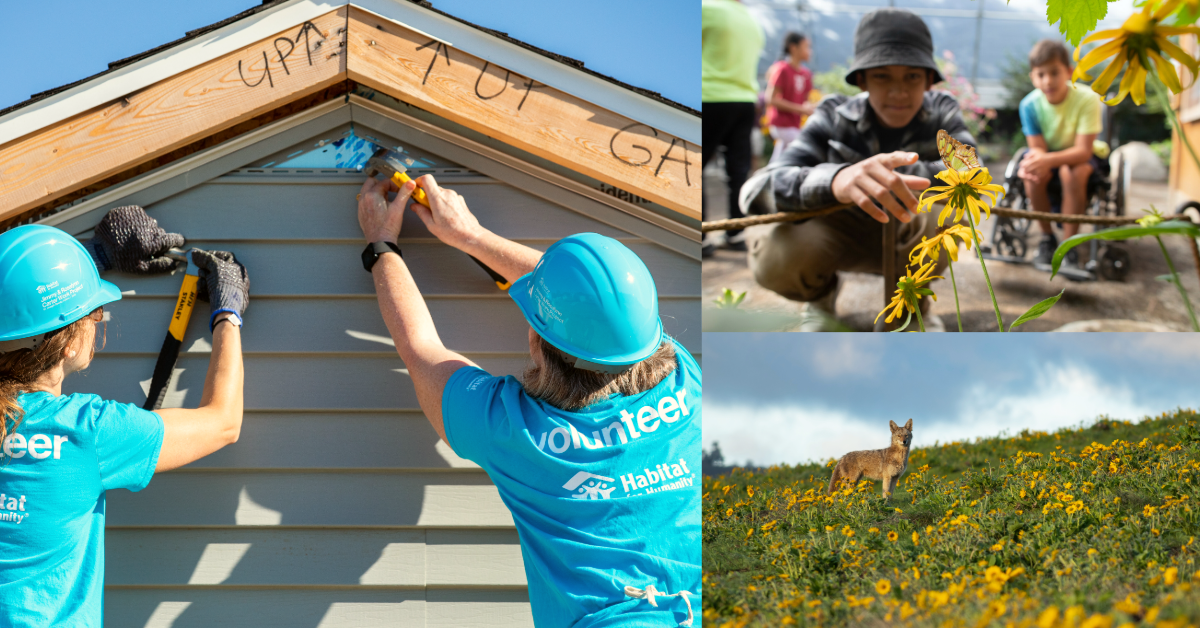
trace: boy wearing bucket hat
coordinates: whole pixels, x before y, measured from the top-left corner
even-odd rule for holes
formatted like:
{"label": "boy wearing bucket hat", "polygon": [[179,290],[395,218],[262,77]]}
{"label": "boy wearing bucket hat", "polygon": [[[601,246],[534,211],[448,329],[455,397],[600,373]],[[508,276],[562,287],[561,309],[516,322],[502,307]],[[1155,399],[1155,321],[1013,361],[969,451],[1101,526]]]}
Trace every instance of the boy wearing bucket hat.
{"label": "boy wearing bucket hat", "polygon": [[58,228],[28,224],[0,234],[0,606],[0,626],[101,626],[106,491],[121,488],[136,491],[145,487],[155,472],[181,467],[238,439],[242,413],[241,315],[245,311],[247,282],[244,268],[229,253],[192,250],[193,260],[200,267],[199,292],[212,305],[213,351],[199,408],[146,411],[134,405],[106,400],[90,394],[62,394],[64,378],[89,366],[107,305],[122,299],[118,287],[99,278],[98,267],[146,274],[170,270],[172,263],[164,255],[171,246],[184,244],[181,236],[164,232],[139,206],[114,209],[97,225],[95,237],[83,244]]}
{"label": "boy wearing bucket hat", "polygon": [[925,236],[932,238],[938,228],[932,214],[914,214],[919,193],[928,187],[933,176],[944,168],[937,151],[936,134],[942,128],[964,144],[976,144],[962,121],[959,105],[950,94],[930,89],[943,79],[933,58],[933,42],[927,26],[916,14],[900,9],[883,8],[864,15],[855,32],[855,58],[844,80],[864,91],[853,97],[834,95],[824,99],[802,130],[799,139],[742,187],[740,199],[743,206],[760,205],[767,211],[805,211],[848,202],[859,207],[805,221],[750,228],[749,264],[759,284],[790,299],[805,302],[832,316],[839,287],[838,270],[882,274],[882,223],[899,220],[895,255],[897,269],[906,266],[908,253]]}
{"label": "boy wearing bucket hat", "polygon": [[556,242],[542,253],[483,230],[462,199],[427,175],[416,180],[427,193],[431,207],[413,203],[412,209],[439,240],[473,255],[514,282],[509,293],[529,324],[530,367],[521,378],[492,376],[443,345],[396,242],[414,182],[405,183],[391,204],[383,198],[391,183],[367,179],[360,195],[358,217],[368,244],[362,260],[374,278],[381,312],[414,384],[420,404],[432,426],[459,456],[477,462],[493,480],[519,531],[535,626],[691,626],[693,605],[700,602],[700,368],[686,350],[663,332],[653,280],[642,260],[618,241],[595,234],[577,234]]}

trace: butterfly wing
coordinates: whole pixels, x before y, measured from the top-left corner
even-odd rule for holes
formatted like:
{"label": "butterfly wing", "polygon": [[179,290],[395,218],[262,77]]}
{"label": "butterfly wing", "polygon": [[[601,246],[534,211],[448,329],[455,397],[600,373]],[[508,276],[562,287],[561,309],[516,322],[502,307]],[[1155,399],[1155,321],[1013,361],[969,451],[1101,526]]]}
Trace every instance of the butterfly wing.
{"label": "butterfly wing", "polygon": [[960,142],[953,138],[944,130],[939,130],[937,137],[937,144],[939,153],[943,162],[948,168],[961,172],[965,172],[971,169],[982,167],[976,154],[975,149]]}

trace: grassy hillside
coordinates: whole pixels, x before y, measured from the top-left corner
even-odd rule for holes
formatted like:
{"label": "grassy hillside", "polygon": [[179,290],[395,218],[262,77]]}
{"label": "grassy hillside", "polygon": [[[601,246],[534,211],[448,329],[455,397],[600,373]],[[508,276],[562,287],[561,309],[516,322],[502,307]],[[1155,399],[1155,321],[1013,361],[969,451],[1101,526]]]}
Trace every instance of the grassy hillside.
{"label": "grassy hillside", "polygon": [[865,481],[826,497],[830,465],[785,466],[704,480],[704,619],[707,626],[849,625],[1103,627],[1155,625],[1165,628],[1200,623],[1200,567],[1195,562],[1200,523],[1191,505],[1200,497],[1200,414],[1181,409],[1135,423],[1102,418],[1089,427],[956,443],[912,450],[906,475],[889,503],[882,502],[879,483]]}

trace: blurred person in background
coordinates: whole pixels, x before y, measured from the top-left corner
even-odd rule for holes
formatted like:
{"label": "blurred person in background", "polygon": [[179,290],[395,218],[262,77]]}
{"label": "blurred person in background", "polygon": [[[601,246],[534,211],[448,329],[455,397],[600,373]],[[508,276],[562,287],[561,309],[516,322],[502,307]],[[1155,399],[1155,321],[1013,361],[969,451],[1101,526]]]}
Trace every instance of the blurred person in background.
{"label": "blurred person in background", "polygon": [[[725,170],[727,177],[729,218],[743,217],[736,196],[748,177],[751,165],[751,137],[756,125],[756,102],[758,94],[757,65],[764,41],[760,27],[739,0],[702,0],[702,158],[705,167],[720,148],[724,147]],[[744,235],[741,230],[726,231],[725,247],[733,250],[746,251]],[[706,258],[712,255],[716,245],[706,244],[702,252]],[[707,203],[703,207],[703,216],[707,219]]]}
{"label": "blurred person in background", "polygon": [[816,105],[808,101],[812,90],[812,72],[801,64],[810,60],[812,52],[811,43],[802,33],[789,32],[784,40],[782,57],[767,72],[767,86],[765,99],[767,106],[767,124],[774,142],[772,160],[776,159],[786,147],[799,138],[801,124],[815,111]]}

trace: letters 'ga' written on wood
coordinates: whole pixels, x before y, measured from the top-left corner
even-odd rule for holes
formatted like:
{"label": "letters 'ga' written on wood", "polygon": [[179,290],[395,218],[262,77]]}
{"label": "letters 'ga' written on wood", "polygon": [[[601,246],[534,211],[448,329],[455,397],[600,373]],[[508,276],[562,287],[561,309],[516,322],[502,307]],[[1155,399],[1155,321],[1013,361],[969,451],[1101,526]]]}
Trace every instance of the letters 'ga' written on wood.
{"label": "letters 'ga' written on wood", "polygon": [[700,219],[702,183],[700,147],[550,87],[461,50],[448,43],[381,18],[352,6],[349,13],[348,78],[479,132],[662,205],[691,218]]}
{"label": "letters 'ga' written on wood", "polygon": [[344,43],[347,6],[334,11],[281,32],[239,50],[187,70],[126,97],[0,147],[0,220],[13,217],[72,191],[346,79]]}

